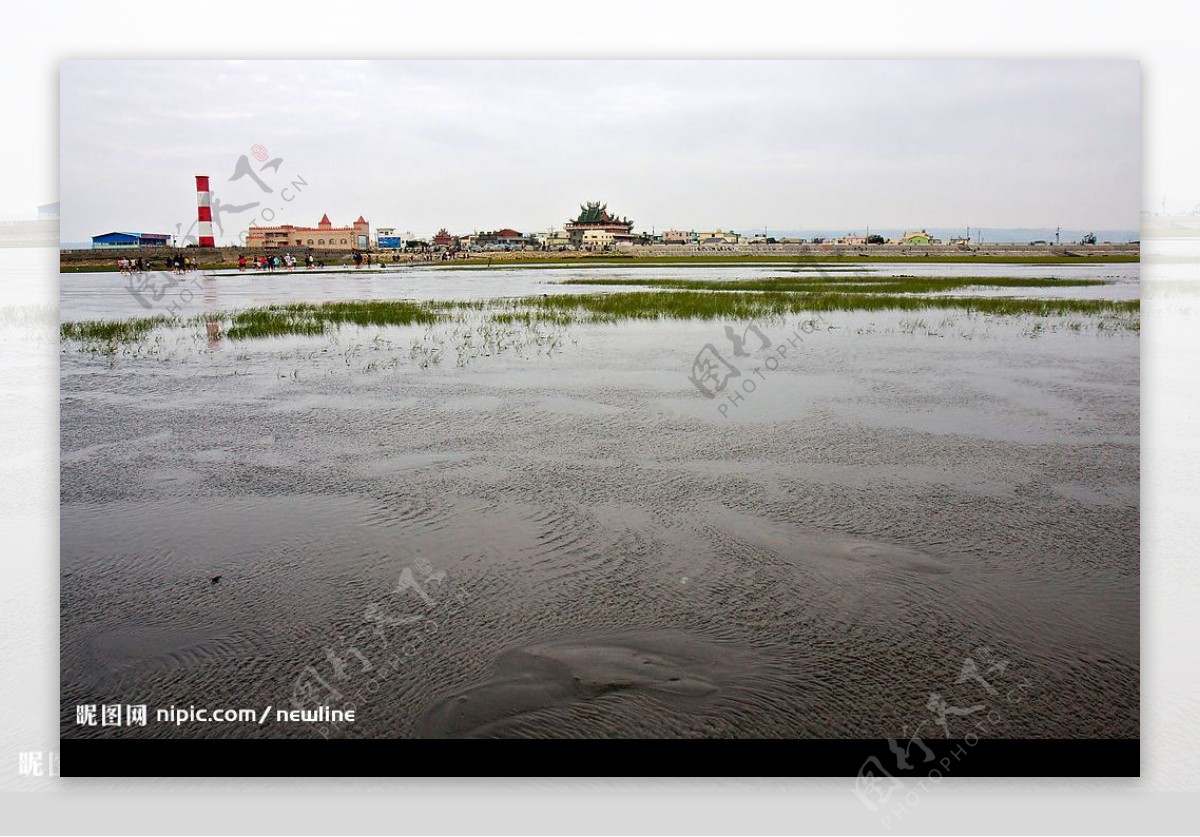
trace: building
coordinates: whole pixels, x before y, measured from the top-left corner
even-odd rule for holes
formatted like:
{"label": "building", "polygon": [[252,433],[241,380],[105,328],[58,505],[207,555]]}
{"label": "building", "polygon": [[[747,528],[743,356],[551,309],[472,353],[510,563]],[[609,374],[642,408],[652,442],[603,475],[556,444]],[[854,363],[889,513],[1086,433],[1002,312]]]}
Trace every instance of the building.
{"label": "building", "polygon": [[843,237],[839,243],[852,246],[867,246],[867,236],[852,234]]}
{"label": "building", "polygon": [[92,237],[92,249],[111,248],[164,248],[169,246],[172,237],[168,234],[154,234],[130,232],[110,232]]}
{"label": "building", "polygon": [[404,245],[404,241],[403,237],[396,234],[395,228],[387,227],[382,227],[376,229],[376,246],[378,249],[397,250],[402,249]]}
{"label": "building", "polygon": [[602,229],[588,229],[583,231],[581,241],[579,246],[584,250],[599,251],[607,249],[614,245],[616,239],[614,233],[610,231]]}
{"label": "building", "polygon": [[572,246],[583,247],[585,233],[589,231],[598,231],[612,234],[615,242],[619,237],[633,238],[632,233],[633,222],[625,218],[612,215],[608,212],[606,205],[600,202],[588,202],[580,207],[581,212],[577,218],[566,223],[564,228]]}
{"label": "building", "polygon": [[569,234],[564,230],[552,230],[547,235],[544,242],[544,246],[550,250],[564,250],[571,245],[571,239]]}
{"label": "building", "polygon": [[688,232],[679,230],[666,230],[662,235],[662,243],[673,245],[684,245],[692,243]]}
{"label": "building", "polygon": [[369,223],[361,215],[350,227],[334,227],[326,213],[315,227],[300,227],[289,225],[270,227],[250,226],[244,244],[247,248],[258,249],[309,248],[323,250],[368,250],[370,243]]}
{"label": "building", "polygon": [[906,245],[928,245],[934,242],[933,236],[922,230],[918,232],[905,232],[901,238],[900,243]]}
{"label": "building", "polygon": [[443,227],[438,232],[432,239],[432,243],[434,247],[445,248],[453,248],[457,246],[458,238],[448,233],[447,229]]}
{"label": "building", "polygon": [[471,238],[471,246],[478,248],[511,250],[537,246],[536,240],[533,236],[528,236],[510,228],[505,228],[500,230],[473,234]]}
{"label": "building", "polygon": [[703,246],[737,245],[740,241],[740,235],[733,231],[715,231],[713,232],[702,232],[698,234],[698,243]]}

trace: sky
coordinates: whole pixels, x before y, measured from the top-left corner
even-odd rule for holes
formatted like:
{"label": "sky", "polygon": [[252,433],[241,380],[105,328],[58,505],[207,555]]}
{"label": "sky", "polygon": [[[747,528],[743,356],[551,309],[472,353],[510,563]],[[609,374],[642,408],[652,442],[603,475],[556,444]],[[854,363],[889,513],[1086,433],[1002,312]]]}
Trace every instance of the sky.
{"label": "sky", "polygon": [[1137,230],[1141,200],[1141,77],[1136,61],[447,61],[72,61],[60,66],[60,151],[61,239],[75,243],[112,230],[187,234],[196,215],[194,174],[209,174],[214,195],[224,206],[219,242],[230,243],[251,223],[313,225],[325,212],[337,226],[363,215],[371,224],[427,235],[444,226],[457,234],[508,227],[527,232],[560,228],[585,200],[601,200],[641,230],[775,229],[1025,227]]}

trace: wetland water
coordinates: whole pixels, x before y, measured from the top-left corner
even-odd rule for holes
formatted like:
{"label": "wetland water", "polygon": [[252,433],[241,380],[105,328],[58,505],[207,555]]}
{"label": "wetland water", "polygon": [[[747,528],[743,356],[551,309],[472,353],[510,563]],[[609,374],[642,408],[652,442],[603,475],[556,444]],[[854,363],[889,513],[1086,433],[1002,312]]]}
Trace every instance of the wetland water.
{"label": "wetland water", "polygon": [[[720,319],[497,327],[478,318],[430,326],[346,327],[320,335],[233,341],[206,334],[203,325],[161,329],[135,349],[104,356],[61,345],[61,574],[62,731],[65,736],[578,736],[895,737],[931,721],[930,694],[967,709],[987,699],[963,668],[969,656],[996,686],[1023,683],[1023,700],[988,720],[994,737],[1130,737],[1138,735],[1139,333],[1095,327],[1089,317],[992,316],[933,308],[925,312],[855,311],[771,318],[737,358]],[[365,271],[355,274],[198,276],[185,316],[284,302],[362,299],[470,299],[630,289],[549,284],[582,277],[742,279],[781,275],[777,266]],[[1137,265],[903,265],[870,267],[903,275],[1105,277],[1107,286],[981,290],[987,294],[1137,299]],[[356,707],[354,724],[155,723],[156,707],[292,707],[292,702]],[[147,316],[116,273],[62,275],[62,320]],[[717,398],[705,398],[688,377],[707,343],[741,371]],[[75,704],[148,704],[146,727],[77,726]]]}

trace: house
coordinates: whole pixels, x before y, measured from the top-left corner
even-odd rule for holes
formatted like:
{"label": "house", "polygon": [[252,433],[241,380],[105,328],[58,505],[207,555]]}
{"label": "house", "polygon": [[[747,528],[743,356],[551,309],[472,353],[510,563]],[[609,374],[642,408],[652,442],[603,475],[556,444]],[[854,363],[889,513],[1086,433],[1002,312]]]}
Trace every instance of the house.
{"label": "house", "polygon": [[554,250],[562,250],[572,245],[569,234],[563,230],[554,230],[548,233],[544,241],[544,245],[547,249]]}
{"label": "house", "polygon": [[717,231],[713,232],[702,232],[698,234],[698,243],[702,246],[710,246],[733,245],[740,243],[740,235],[732,231]]}
{"label": "house", "polygon": [[535,239],[510,228],[504,228],[499,230],[474,234],[471,238],[471,246],[491,250],[501,249],[505,250],[522,249],[528,246],[535,246]]}
{"label": "house", "polygon": [[924,230],[917,232],[905,232],[901,238],[900,243],[906,245],[928,245],[935,242],[933,237]]}
{"label": "house", "polygon": [[615,236],[612,231],[601,229],[586,229],[582,233],[580,246],[584,249],[593,251],[606,249],[614,244]]}
{"label": "house", "polygon": [[688,232],[679,230],[666,230],[662,235],[662,243],[672,245],[684,245],[692,243]]}

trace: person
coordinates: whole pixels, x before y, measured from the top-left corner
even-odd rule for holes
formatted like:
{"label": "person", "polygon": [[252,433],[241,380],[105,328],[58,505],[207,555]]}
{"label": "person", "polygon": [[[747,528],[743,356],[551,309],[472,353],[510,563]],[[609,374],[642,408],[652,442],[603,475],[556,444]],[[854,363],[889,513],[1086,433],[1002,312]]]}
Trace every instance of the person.
{"label": "person", "polygon": [[239,254],[238,263],[238,267],[239,271],[245,271],[247,262],[246,258],[244,254]]}
{"label": "person", "polygon": [[308,269],[312,269],[314,265],[314,257],[310,251],[306,256],[306,266]]}

